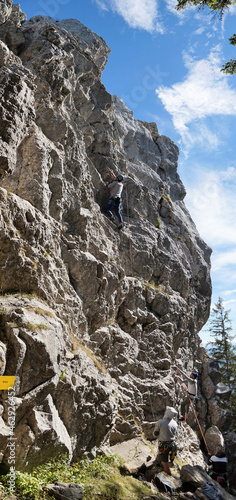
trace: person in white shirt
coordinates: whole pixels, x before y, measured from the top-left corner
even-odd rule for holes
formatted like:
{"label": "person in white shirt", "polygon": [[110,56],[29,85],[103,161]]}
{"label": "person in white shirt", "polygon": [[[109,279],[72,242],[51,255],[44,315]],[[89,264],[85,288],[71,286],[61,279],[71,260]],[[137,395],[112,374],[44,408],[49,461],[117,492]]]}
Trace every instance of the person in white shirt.
{"label": "person in white shirt", "polygon": [[123,189],[123,177],[120,173],[116,176],[111,170],[110,173],[115,180],[112,182],[108,184],[109,192],[110,190],[110,195],[107,203],[105,208],[105,212],[111,220],[114,220],[115,218],[111,210],[114,209],[115,214],[118,220],[118,229],[121,229],[123,226],[123,220],[120,209],[121,205],[121,196]]}
{"label": "person in white shirt", "polygon": [[198,373],[194,371],[192,371],[189,377],[185,372],[178,368],[178,370],[184,378],[179,378],[180,382],[186,385],[187,389],[186,398],[185,396],[181,404],[181,410],[182,416],[179,420],[184,420],[186,421],[188,417],[188,412],[190,403],[190,399],[194,404],[198,399],[197,396],[198,386],[197,388],[197,383]]}

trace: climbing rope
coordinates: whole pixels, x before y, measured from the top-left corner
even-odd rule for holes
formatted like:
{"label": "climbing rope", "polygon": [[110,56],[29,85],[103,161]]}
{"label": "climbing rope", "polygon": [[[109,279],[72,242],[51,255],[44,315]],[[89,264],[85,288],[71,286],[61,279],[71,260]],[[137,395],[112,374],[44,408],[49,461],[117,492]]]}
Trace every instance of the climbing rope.
{"label": "climbing rope", "polygon": [[[129,234],[129,248],[130,266],[130,270],[132,278],[134,277],[133,274],[133,255],[132,242],[130,226],[129,204],[127,186],[125,185],[126,206],[127,208],[127,222]],[[120,161],[119,157],[118,159],[117,145],[117,141],[113,136],[114,146],[114,155],[116,163],[117,165]],[[149,389],[148,388],[148,393],[151,411],[153,419],[154,420],[155,420],[151,397]],[[137,317],[137,309],[135,297],[135,292],[133,287],[133,306]],[[137,321],[135,324],[135,328],[136,338],[138,338],[137,325]],[[144,366],[144,375],[146,379],[146,371]],[[117,132],[116,126],[115,128],[115,132]]]}
{"label": "climbing rope", "polygon": [[130,224],[129,209],[128,196],[127,187],[125,184],[126,199],[127,213],[127,217],[129,233],[129,247],[130,261],[130,265],[131,275],[133,278],[133,260],[132,243],[131,237]]}
{"label": "climbing rope", "polygon": [[[129,205],[127,186],[125,185],[126,200],[127,214],[127,219],[129,234],[129,245],[130,265],[130,269],[132,278],[134,277],[133,274],[133,255],[132,242],[130,226]],[[187,393],[190,403],[201,434],[207,451],[210,456],[210,454],[209,449],[207,445],[206,440],[205,438],[196,413],[187,389],[186,385],[184,384],[185,389]],[[113,137],[114,145],[115,158],[117,165],[120,160],[118,159],[117,148],[117,141]],[[149,390],[148,388],[148,393],[151,411],[152,413],[153,420],[155,420],[153,407],[151,399],[151,395]],[[133,287],[133,296],[134,304],[133,306],[137,316],[137,309],[135,297],[135,292]],[[137,322],[136,320],[135,327],[136,337],[138,336],[137,329]],[[144,366],[144,375],[146,379],[146,371]],[[116,131],[116,126],[115,129]]]}
{"label": "climbing rope", "polygon": [[[130,267],[132,279],[134,277],[133,274],[133,255],[132,242],[130,226],[129,207],[128,195],[127,186],[125,185],[126,198],[127,214],[127,218],[129,233],[129,243],[130,263]],[[149,397],[149,401],[153,420],[155,420],[153,408],[151,399],[151,395],[149,389],[147,391]],[[135,292],[133,287],[133,307],[135,311],[137,317],[137,309],[135,297]],[[137,327],[137,323],[136,321],[135,326],[136,337],[138,337]],[[146,371],[144,366],[144,374],[146,380]]]}
{"label": "climbing rope", "polygon": [[187,393],[192,409],[196,420],[201,434],[207,451],[209,455],[211,455],[205,438],[196,413],[191,399],[188,392],[187,388],[185,384],[183,384]]}

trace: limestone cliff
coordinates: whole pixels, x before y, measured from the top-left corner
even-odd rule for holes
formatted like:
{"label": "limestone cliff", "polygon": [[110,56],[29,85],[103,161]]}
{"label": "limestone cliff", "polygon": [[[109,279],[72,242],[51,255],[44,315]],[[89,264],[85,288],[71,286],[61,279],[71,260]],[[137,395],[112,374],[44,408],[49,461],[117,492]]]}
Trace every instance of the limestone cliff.
{"label": "limestone cliff", "polygon": [[[134,120],[132,113],[118,97],[111,96],[101,83],[101,76],[110,51],[105,41],[76,20],[55,21],[51,18],[38,16],[28,21],[18,6],[1,0],[0,51],[0,172],[1,178],[0,199],[1,375],[16,375],[16,459],[18,468],[25,469],[65,451],[75,460],[87,453],[93,453],[105,443],[112,445],[148,432],[148,424],[162,415],[166,404],[178,406],[181,398],[176,369],[177,365],[188,370],[196,367],[204,374],[200,410],[203,426],[214,423],[223,431],[227,428],[228,408],[214,407],[216,380],[212,382],[212,370],[200,344],[198,333],[208,318],[211,294],[210,271],[210,250],[202,240],[184,204],[185,190],[177,172],[178,149],[171,139],[159,135],[156,124]],[[123,213],[126,227],[120,233],[102,212],[108,195],[106,186],[111,169],[124,175]],[[7,462],[7,394],[2,390],[2,464]],[[209,413],[210,400],[214,408]]]}

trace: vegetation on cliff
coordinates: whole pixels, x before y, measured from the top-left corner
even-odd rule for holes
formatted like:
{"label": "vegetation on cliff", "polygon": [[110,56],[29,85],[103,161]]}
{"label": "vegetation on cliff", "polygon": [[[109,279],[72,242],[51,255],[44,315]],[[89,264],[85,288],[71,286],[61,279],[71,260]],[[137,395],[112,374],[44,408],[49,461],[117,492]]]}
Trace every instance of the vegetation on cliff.
{"label": "vegetation on cliff", "polygon": [[46,484],[60,482],[79,484],[83,486],[83,500],[91,500],[97,498],[119,500],[128,500],[141,499],[145,495],[151,494],[150,488],[140,481],[129,475],[122,465],[121,460],[114,456],[99,457],[93,460],[85,459],[80,462],[69,465],[67,456],[63,456],[60,460],[55,461],[51,461],[44,465],[38,467],[31,473],[23,473],[17,472],[16,481],[16,492],[14,496],[10,496],[6,486],[8,481],[8,476],[4,476],[2,480],[3,490],[0,489],[0,498],[7,500],[11,498],[22,500],[30,500],[53,499],[47,493],[47,488],[43,488]]}

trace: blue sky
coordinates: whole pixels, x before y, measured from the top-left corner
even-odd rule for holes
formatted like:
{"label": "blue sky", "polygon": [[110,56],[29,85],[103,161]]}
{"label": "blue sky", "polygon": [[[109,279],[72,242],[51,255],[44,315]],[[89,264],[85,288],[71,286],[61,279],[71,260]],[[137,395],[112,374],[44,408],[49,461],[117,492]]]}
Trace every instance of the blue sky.
{"label": "blue sky", "polygon": [[[102,81],[109,92],[123,98],[128,107],[133,110],[135,119],[156,122],[160,133],[169,136],[180,148],[179,173],[187,191],[185,202],[201,236],[212,249],[212,275],[213,288],[212,305],[221,297],[232,321],[233,330],[236,334],[236,125],[236,76],[224,75],[220,70],[223,63],[236,56],[236,48],[229,45],[228,38],[235,33],[236,5],[225,15],[222,22],[217,19],[206,9],[200,12],[195,8],[189,8],[180,12],[175,11],[176,0],[34,0],[23,0],[20,4],[28,19],[38,14],[51,16],[57,20],[75,18],[104,38],[111,50],[107,66],[103,74]],[[204,342],[209,338],[208,334],[200,332]]]}

